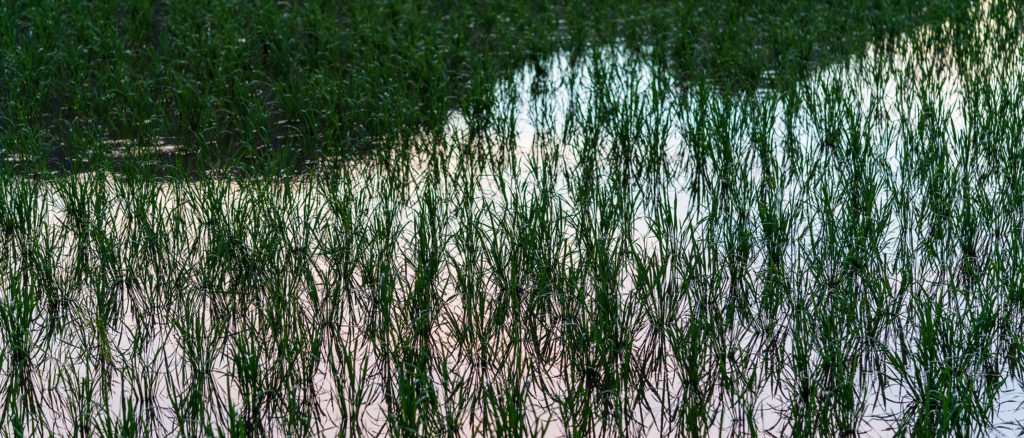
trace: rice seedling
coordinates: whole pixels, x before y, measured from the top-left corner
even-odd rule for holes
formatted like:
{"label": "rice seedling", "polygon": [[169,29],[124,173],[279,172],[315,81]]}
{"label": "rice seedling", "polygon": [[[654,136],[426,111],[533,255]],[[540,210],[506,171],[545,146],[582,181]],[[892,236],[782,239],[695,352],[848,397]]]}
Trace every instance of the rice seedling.
{"label": "rice seedling", "polygon": [[135,0],[126,2],[8,1],[0,4],[0,412],[2,436],[1010,436],[1023,434],[1024,185],[1021,3],[1013,0],[705,2],[567,1],[460,2],[383,0],[269,2]]}

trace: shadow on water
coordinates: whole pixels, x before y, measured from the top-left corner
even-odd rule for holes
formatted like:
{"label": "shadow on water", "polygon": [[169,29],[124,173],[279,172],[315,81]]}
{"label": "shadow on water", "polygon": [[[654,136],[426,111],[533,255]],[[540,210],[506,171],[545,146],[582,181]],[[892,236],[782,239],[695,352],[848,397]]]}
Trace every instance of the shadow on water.
{"label": "shadow on water", "polygon": [[749,90],[766,86],[791,87],[816,69],[863,53],[867,46],[886,47],[907,31],[964,21],[976,2],[921,0],[894,3],[861,0],[837,2],[638,2],[559,2],[543,5],[483,1],[464,8],[420,2],[350,2],[336,11],[303,2],[265,6],[213,2],[205,10],[157,0],[146,6],[48,6],[45,11],[21,2],[8,7],[14,31],[3,40],[10,58],[0,92],[5,103],[0,129],[4,166],[17,172],[62,174],[106,169],[120,174],[142,168],[146,174],[194,176],[210,170],[230,174],[306,172],[319,163],[410,147],[413,137],[442,129],[451,110],[487,114],[493,110],[493,89],[525,65],[536,67],[555,53],[569,53],[571,60],[587,55],[591,48],[618,45],[641,54],[683,84],[716,84],[727,90]]}

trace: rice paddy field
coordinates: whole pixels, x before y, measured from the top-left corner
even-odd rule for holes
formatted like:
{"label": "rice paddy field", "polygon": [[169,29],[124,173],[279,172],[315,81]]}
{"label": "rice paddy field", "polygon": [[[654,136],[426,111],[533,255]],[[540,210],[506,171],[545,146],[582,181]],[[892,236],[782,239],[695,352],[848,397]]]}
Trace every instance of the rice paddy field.
{"label": "rice paddy field", "polygon": [[209,436],[653,437],[658,436],[957,437],[1024,436],[1024,2],[1012,0],[678,1],[235,0],[1,1],[0,15],[0,436]]}

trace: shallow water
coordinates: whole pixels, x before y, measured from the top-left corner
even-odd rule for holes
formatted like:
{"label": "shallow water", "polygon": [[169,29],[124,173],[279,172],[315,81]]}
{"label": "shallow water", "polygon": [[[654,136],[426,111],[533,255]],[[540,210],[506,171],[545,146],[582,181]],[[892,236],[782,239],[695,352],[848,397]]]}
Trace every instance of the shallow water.
{"label": "shallow water", "polygon": [[[765,89],[730,95],[712,86],[683,85],[621,47],[599,49],[575,63],[561,55],[524,69],[496,91],[494,112],[484,119],[455,112],[443,130],[424,133],[414,153],[344,163],[342,180],[130,182],[109,174],[83,174],[62,183],[10,182],[2,195],[11,204],[18,189],[32,194],[39,256],[47,258],[68,301],[54,332],[43,305],[32,311],[30,378],[35,383],[26,410],[61,435],[75,432],[75,415],[122,417],[130,406],[151,434],[177,435],[202,423],[230,427],[229,405],[271,434],[284,434],[305,421],[318,436],[353,433],[350,416],[363,432],[393,431],[411,404],[396,398],[403,385],[443,415],[447,431],[467,436],[494,428],[498,406],[513,405],[529,433],[555,437],[582,430],[587,435],[792,435],[798,422],[795,407],[854,428],[845,432],[885,437],[918,420],[925,390],[989,398],[987,433],[1020,433],[1021,380],[1011,375],[1006,343],[967,350],[956,344],[985,336],[984,316],[994,312],[1011,329],[1020,327],[1019,305],[999,294],[1016,267],[986,271],[974,284],[963,281],[964,260],[990,264],[1012,256],[1022,214],[1008,203],[1013,182],[973,171],[999,168],[969,147],[988,132],[968,101],[986,94],[964,88],[987,83],[1009,100],[1018,99],[1022,65],[1016,52],[977,61],[992,72],[982,80],[962,75],[942,51],[920,51],[909,43],[894,54],[868,52],[843,64],[823,66],[795,90]],[[980,368],[991,364],[1002,378],[995,394],[953,389],[950,383],[921,384],[933,370],[961,369],[965,382],[984,381]],[[956,240],[963,221],[932,214],[937,207],[964,208],[997,205],[975,225],[973,256]],[[9,304],[31,249],[14,248],[4,293]],[[939,324],[938,359],[921,357],[925,324]],[[767,238],[772,213],[790,221],[775,242]],[[238,362],[254,356],[260,372],[243,380]],[[7,392],[24,367],[5,366]],[[920,313],[931,305],[946,312],[937,323]],[[405,377],[418,359],[427,364],[424,376]],[[187,411],[189,396],[199,397],[200,412]],[[353,369],[335,372],[342,359],[352,360]],[[140,238],[164,242],[158,253]],[[951,206],[934,205],[942,197],[955,196]],[[704,330],[694,346],[688,330]],[[110,311],[103,290],[117,296]],[[988,351],[987,360],[960,357]],[[1019,107],[1004,120],[1021,121]]]}

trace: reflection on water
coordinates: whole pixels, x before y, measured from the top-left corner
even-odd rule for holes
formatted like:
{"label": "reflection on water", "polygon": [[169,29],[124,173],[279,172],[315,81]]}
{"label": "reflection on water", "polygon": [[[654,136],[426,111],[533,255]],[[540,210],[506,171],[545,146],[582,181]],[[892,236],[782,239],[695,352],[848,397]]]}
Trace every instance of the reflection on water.
{"label": "reflection on water", "polygon": [[[1022,307],[1011,292],[1017,278],[1021,213],[1013,199],[1020,186],[1009,172],[1016,139],[1002,132],[1021,119],[1019,53],[964,60],[910,38],[901,51],[867,53],[844,64],[825,67],[797,88],[728,95],[712,87],[678,83],[637,54],[617,48],[596,49],[576,61],[561,55],[524,69],[497,90],[491,112],[454,115],[442,132],[424,133],[416,152],[345,164],[341,174],[285,183],[259,181],[133,182],[103,174],[85,174],[54,183],[4,182],[5,220],[24,213],[25,230],[10,229],[5,238],[5,341],[4,388],[32,432],[64,435],[104,428],[85,419],[103,415],[152,434],[207,433],[206,424],[276,434],[474,434],[503,429],[513,435],[792,435],[806,430],[883,436],[921,427],[945,403],[963,403],[955,422],[991,433],[1019,433],[1021,390],[1016,354]],[[32,289],[38,307],[21,299]],[[1005,112],[985,114],[993,103]]]}

